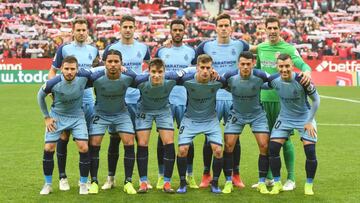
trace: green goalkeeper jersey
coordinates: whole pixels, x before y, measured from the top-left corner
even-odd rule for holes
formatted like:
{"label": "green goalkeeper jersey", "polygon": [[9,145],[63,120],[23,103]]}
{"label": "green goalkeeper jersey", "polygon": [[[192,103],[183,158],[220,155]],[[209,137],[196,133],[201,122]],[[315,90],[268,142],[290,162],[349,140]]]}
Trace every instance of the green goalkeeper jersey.
{"label": "green goalkeeper jersey", "polygon": [[[278,73],[276,62],[277,57],[281,54],[286,54],[290,55],[295,67],[299,69],[304,72],[307,71],[311,71],[311,69],[303,60],[298,52],[294,46],[282,40],[275,44],[270,44],[270,42],[263,42],[257,46],[257,68],[262,70],[269,74],[273,74]],[[279,102],[279,97],[275,90],[261,90],[261,101],[270,102]]]}

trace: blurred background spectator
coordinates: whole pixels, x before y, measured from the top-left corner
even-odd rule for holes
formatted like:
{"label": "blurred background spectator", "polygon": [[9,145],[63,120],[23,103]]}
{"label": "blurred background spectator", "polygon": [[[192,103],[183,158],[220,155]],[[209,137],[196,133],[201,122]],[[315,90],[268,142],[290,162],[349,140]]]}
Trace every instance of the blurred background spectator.
{"label": "blurred background spectator", "polygon": [[[220,12],[226,12],[232,16],[234,32],[232,37],[243,39],[255,45],[266,40],[264,20],[270,16],[275,16],[280,18],[282,26],[281,35],[284,40],[290,43],[295,44],[303,57],[312,58],[320,58],[324,56],[337,56],[343,59],[359,59],[360,19],[360,8],[359,1],[353,0],[262,0],[258,1],[252,0],[245,0],[241,1],[231,0],[206,1],[198,0],[94,0],[87,1],[81,0],[42,1],[38,0],[7,0],[0,3],[0,58],[36,58],[40,57],[49,58],[53,57],[58,46],[72,40],[71,29],[71,23],[74,17],[81,15],[89,20],[90,42],[102,50],[109,44],[119,39],[119,22],[122,15],[127,14],[135,16],[137,23],[136,38],[148,44],[153,54],[169,37],[169,27],[170,21],[177,18],[186,20],[187,26],[187,34],[184,41],[195,47],[202,41],[216,37],[215,30],[214,17]],[[208,9],[207,6],[215,4],[218,9]]]}

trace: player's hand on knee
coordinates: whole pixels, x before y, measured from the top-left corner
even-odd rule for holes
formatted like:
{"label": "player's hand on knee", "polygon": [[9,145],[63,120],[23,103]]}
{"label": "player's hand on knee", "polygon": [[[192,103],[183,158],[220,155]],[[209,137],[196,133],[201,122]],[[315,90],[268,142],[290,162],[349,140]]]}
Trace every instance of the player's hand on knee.
{"label": "player's hand on knee", "polygon": [[311,124],[313,123],[306,123],[304,127],[305,131],[307,131],[310,136],[314,138],[317,137],[316,131],[313,125]]}
{"label": "player's hand on knee", "polygon": [[45,123],[47,131],[50,132],[55,132],[56,130],[56,120],[50,117],[46,117],[45,119]]}
{"label": "player's hand on knee", "polygon": [[311,80],[311,72],[309,71],[305,71],[307,72],[302,72],[298,75],[301,77],[302,77],[300,81],[301,84],[306,86],[310,84]]}

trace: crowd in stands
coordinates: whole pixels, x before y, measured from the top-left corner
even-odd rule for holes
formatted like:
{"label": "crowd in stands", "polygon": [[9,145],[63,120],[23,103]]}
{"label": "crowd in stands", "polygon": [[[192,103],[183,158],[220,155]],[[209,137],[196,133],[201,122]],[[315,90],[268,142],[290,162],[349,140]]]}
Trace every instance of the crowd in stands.
{"label": "crowd in stands", "polygon": [[[137,21],[136,38],[148,44],[153,54],[169,37],[169,24],[172,19],[180,18],[185,20],[187,24],[187,33],[185,41],[195,47],[202,41],[216,37],[214,19],[204,7],[204,0],[92,0],[88,1],[80,0],[45,1],[35,0],[7,0],[0,3],[0,58],[36,58],[40,57],[51,58],[55,55],[57,47],[64,43],[72,40],[71,31],[71,22],[75,16],[85,16],[90,22],[90,34],[89,41],[102,50],[109,44],[119,39],[119,23],[122,15],[127,14],[135,16]],[[301,55],[310,59],[315,58],[320,59],[324,56],[337,56],[342,59],[360,59],[360,3],[356,0],[247,0],[240,1],[231,0],[219,0],[219,12],[226,12],[232,16],[234,28],[233,37],[242,39],[254,45],[261,43],[266,39],[264,19],[270,16],[276,16],[280,18],[282,26],[281,34],[283,39],[296,45]]]}

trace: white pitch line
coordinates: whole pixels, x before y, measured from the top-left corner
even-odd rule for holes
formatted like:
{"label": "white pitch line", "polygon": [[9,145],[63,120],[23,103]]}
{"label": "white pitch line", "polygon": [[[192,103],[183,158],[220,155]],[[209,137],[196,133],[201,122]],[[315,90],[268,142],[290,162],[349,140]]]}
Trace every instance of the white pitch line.
{"label": "white pitch line", "polygon": [[360,103],[360,101],[358,100],[349,99],[336,97],[321,95],[319,96],[326,99],[330,99],[344,101],[355,103]]}
{"label": "white pitch line", "polygon": [[317,123],[317,125],[322,126],[345,126],[356,127],[360,127],[360,124],[337,124],[323,123]]}

